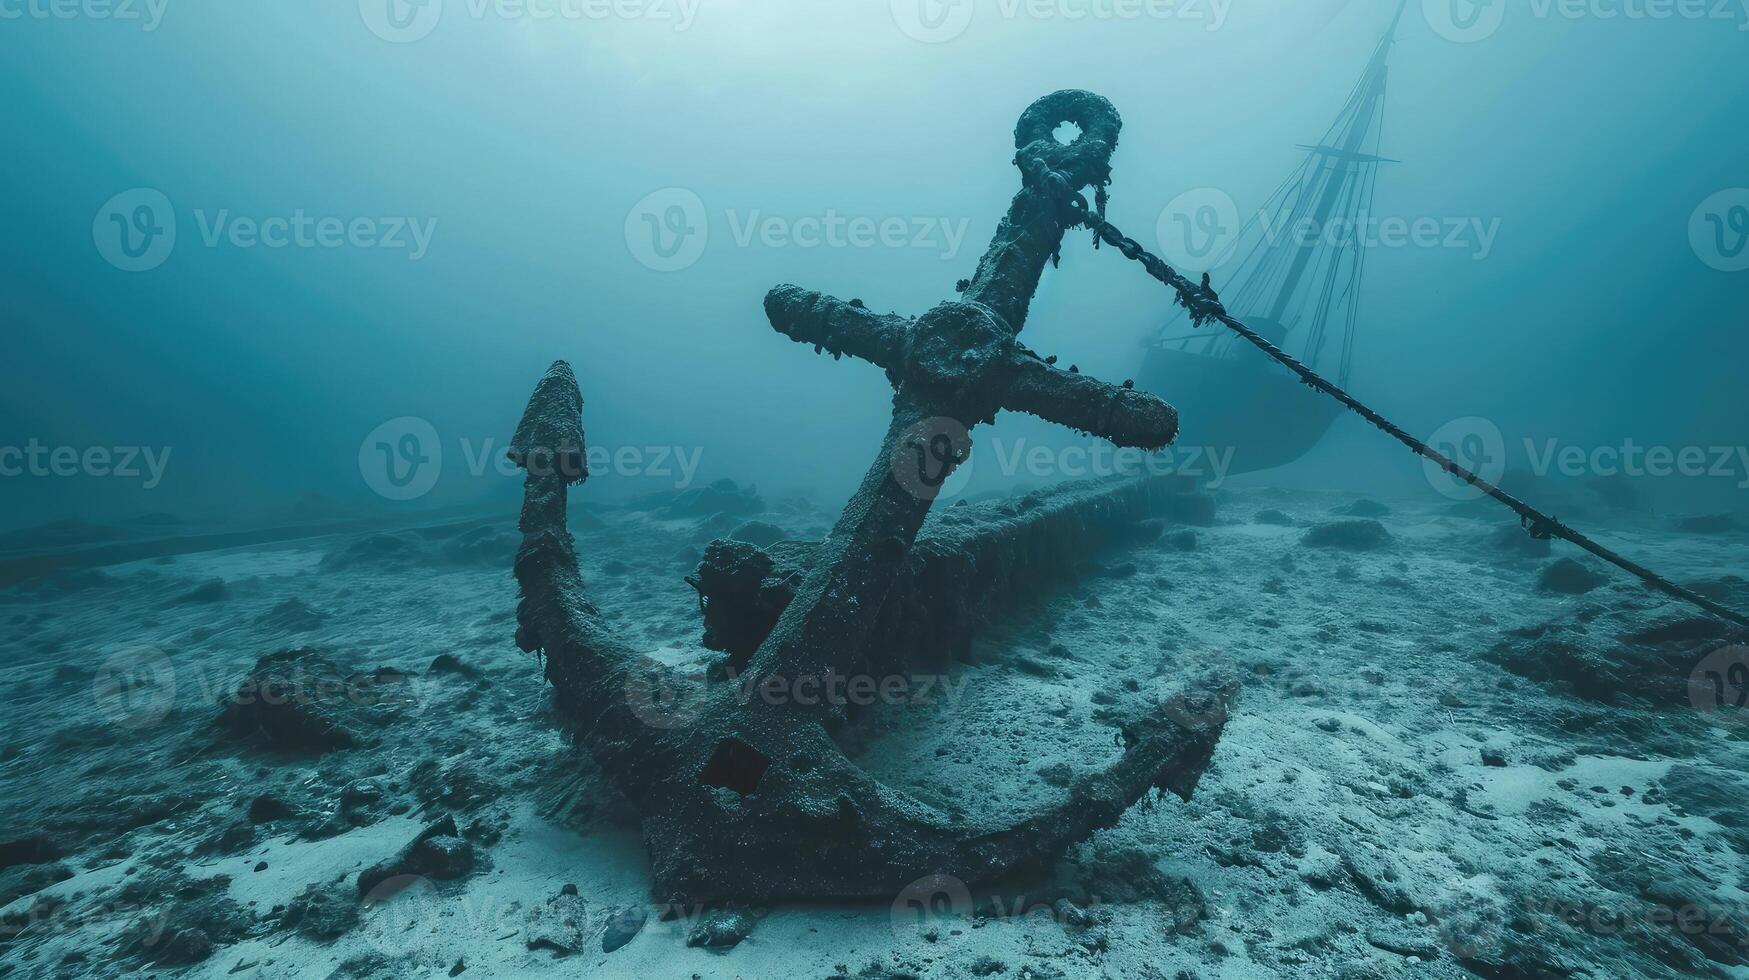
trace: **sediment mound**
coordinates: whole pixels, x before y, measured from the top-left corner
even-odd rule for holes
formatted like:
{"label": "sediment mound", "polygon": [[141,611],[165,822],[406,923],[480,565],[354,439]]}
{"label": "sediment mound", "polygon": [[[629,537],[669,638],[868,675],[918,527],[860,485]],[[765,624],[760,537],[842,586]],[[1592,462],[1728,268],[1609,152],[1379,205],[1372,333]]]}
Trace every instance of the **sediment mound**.
{"label": "sediment mound", "polygon": [[1606,584],[1608,578],[1593,567],[1571,558],[1561,558],[1546,567],[1539,577],[1539,588],[1544,591],[1570,595],[1584,595]]}
{"label": "sediment mound", "polygon": [[318,754],[365,745],[411,702],[407,675],[388,669],[348,674],[320,652],[310,648],[280,652],[261,658],[226,703],[217,722],[234,737],[254,740],[273,750],[290,754]]}
{"label": "sediment mound", "polygon": [[1623,618],[1590,608],[1556,621],[1507,632],[1505,639],[1482,656],[1520,677],[1561,687],[1583,700],[1626,707],[1670,709],[1690,706],[1690,678],[1697,664],[1727,639],[1727,627],[1715,619],[1679,614],[1652,627],[1625,627]]}
{"label": "sediment mound", "polygon": [[324,617],[298,597],[290,597],[276,604],[273,608],[256,619],[255,625],[264,629],[281,631],[291,633],[313,631],[322,625]]}
{"label": "sediment mound", "polygon": [[1375,551],[1388,547],[1393,539],[1388,530],[1376,520],[1366,519],[1352,520],[1323,524],[1308,531],[1302,540],[1307,546],[1353,551]]}

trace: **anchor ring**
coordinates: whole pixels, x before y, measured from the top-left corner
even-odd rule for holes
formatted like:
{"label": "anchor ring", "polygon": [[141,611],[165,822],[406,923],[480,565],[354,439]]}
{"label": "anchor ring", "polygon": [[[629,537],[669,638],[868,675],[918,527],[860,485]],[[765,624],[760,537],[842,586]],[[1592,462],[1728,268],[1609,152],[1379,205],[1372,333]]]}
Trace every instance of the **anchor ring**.
{"label": "anchor ring", "polygon": [[[1116,148],[1122,125],[1121,117],[1109,101],[1095,93],[1079,90],[1062,90],[1038,99],[1021,115],[1015,131],[1015,144],[1019,160],[1042,159],[1052,170],[1065,174],[1073,189],[1110,182],[1110,158]],[[1055,129],[1064,122],[1074,123],[1080,130],[1080,137],[1066,145],[1055,139]]]}

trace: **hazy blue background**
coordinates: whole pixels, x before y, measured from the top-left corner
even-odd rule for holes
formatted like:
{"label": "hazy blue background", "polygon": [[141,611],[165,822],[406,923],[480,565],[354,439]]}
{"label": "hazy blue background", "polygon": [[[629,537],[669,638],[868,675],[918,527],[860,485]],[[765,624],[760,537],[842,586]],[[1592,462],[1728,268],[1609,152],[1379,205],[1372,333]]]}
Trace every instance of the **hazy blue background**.
{"label": "hazy blue background", "polygon": [[[1019,178],[1010,163],[1012,125],[1030,100],[1061,87],[1089,88],[1110,98],[1125,116],[1110,217],[1152,246],[1162,206],[1184,190],[1213,185],[1255,208],[1328,125],[1395,7],[1392,0],[1233,0],[1217,30],[1207,0],[1174,17],[1129,20],[1005,18],[986,0],[962,37],[928,45],[900,31],[887,1],[702,0],[694,22],[477,17],[453,0],[428,38],[398,45],[375,36],[354,2],[168,0],[159,26],[90,17],[0,19],[5,234],[0,245],[0,444],[171,446],[165,481],[150,493],[126,478],[0,477],[0,526],[164,511],[245,518],[309,492],[384,507],[359,475],[359,443],[385,419],[417,415],[440,433],[447,466],[435,491],[404,507],[443,506],[509,490],[508,478],[468,475],[460,440],[504,439],[546,363],[562,356],[577,366],[595,444],[702,448],[702,474],[840,494],[868,463],[887,414],[888,386],[876,368],[818,358],[769,329],[760,302],[769,286],[790,281],[908,313],[923,312],[972,270]],[[1395,57],[1384,152],[1405,161],[1380,178],[1377,214],[1501,220],[1487,261],[1457,249],[1385,249],[1372,254],[1354,389],[1419,433],[1472,413],[1494,419],[1508,435],[1582,444],[1744,444],[1747,274],[1710,269],[1688,244],[1689,217],[1709,194],[1749,184],[1749,34],[1735,21],[1539,17],[1517,0],[1492,38],[1464,45],[1440,37],[1413,0]],[[1046,281],[1024,340],[1114,381],[1130,376],[1168,298],[1127,263],[1075,235]],[[195,213],[250,216],[403,216],[438,222],[428,255],[413,262],[405,250],[205,247]],[[841,215],[968,221],[962,250],[738,246],[727,213],[796,216]],[[93,243],[93,217],[113,195],[139,186],[161,190],[177,209],[179,244],[161,268],[129,274],[107,264]],[[627,248],[626,216],[648,193],[690,188],[709,210],[709,248],[684,272],[652,272]],[[1431,493],[1407,454],[1346,419],[1328,444],[1278,481]],[[1742,509],[1734,480],[1694,480],[1677,489]],[[657,489],[673,480],[606,475],[591,493]],[[994,435],[1049,437],[1049,428],[1005,417]]]}

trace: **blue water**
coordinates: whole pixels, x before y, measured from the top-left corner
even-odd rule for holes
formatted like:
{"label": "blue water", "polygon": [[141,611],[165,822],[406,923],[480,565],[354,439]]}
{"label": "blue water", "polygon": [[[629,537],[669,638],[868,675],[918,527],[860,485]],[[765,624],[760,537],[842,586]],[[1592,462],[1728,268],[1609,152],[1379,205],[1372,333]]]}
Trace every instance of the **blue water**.
{"label": "blue water", "polygon": [[[1087,88],[1110,98],[1124,115],[1110,217],[1153,248],[1162,208],[1189,188],[1218,187],[1244,209],[1257,206],[1330,122],[1395,9],[1388,0],[934,5],[763,0],[489,6],[474,0],[415,6],[195,1],[70,4],[7,0],[0,38],[5,129],[0,378],[0,524],[169,512],[188,519],[255,520],[312,491],[341,508],[436,507],[508,498],[516,480],[490,465],[545,364],[565,357],[581,378],[591,441],[632,461],[603,471],[596,493],[628,493],[725,476],[771,488],[842,493],[867,465],[887,413],[887,382],[870,366],[827,361],[772,332],[760,307],[767,288],[789,281],[901,312],[922,313],[969,275],[1018,181],[1009,133],[1028,102],[1058,88]],[[1398,33],[1388,105],[1376,213],[1491,231],[1453,246],[1380,248],[1370,255],[1354,389],[1420,435],[1467,415],[1493,421],[1520,466],[1525,445],[1727,447],[1744,443],[1747,272],[1733,271],[1749,227],[1749,144],[1748,13],[1734,1],[1697,16],[1631,16],[1634,6],[1509,3],[1497,30],[1465,44],[1453,29],[1496,8],[1413,2]],[[1169,299],[1136,269],[1074,234],[1044,285],[1023,339],[1113,381],[1130,376]],[[1318,451],[1271,482],[1427,493],[1418,465],[1374,433],[1345,420]],[[376,492],[368,459],[406,466],[431,455],[371,433],[403,417],[427,421],[444,457],[432,486],[404,501]],[[1749,468],[1658,483],[1681,506],[1738,510]],[[1008,417],[979,438],[1059,442],[1049,425]],[[130,476],[84,455],[95,447],[161,461]],[[139,188],[174,215],[174,247],[158,213],[138,225]]]}

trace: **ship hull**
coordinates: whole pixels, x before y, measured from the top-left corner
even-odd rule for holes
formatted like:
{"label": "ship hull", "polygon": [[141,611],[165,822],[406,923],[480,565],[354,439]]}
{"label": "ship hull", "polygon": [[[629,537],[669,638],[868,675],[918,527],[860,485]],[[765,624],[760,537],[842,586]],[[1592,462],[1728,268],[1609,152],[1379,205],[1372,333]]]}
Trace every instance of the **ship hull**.
{"label": "ship hull", "polygon": [[1289,371],[1246,350],[1237,358],[1221,358],[1152,346],[1144,360],[1138,386],[1165,399],[1181,412],[1181,433],[1175,445],[1224,454],[1231,450],[1231,462],[1225,471],[1229,476],[1281,467],[1302,457],[1322,439],[1342,409],[1337,403],[1300,383]]}

